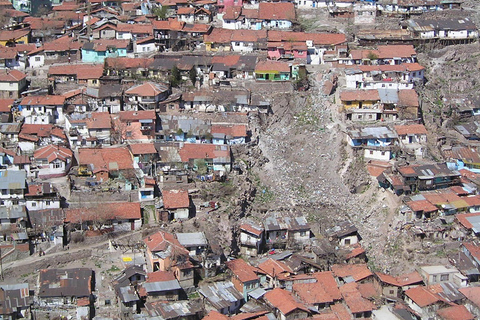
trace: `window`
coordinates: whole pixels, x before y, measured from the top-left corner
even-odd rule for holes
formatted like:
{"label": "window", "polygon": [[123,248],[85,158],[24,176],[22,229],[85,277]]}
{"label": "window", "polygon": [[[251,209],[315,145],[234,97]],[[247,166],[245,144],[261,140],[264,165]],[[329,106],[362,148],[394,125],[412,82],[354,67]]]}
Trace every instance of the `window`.
{"label": "window", "polygon": [[235,46],[240,46],[240,42],[235,42]]}
{"label": "window", "polygon": [[306,237],[306,231],[301,231],[300,234],[300,236],[304,237],[305,235]]}
{"label": "window", "polygon": [[371,155],[373,155],[373,150],[370,150],[369,153]]}
{"label": "window", "polygon": [[97,84],[98,81],[95,79],[93,81],[92,79],[92,84]]}
{"label": "window", "polygon": [[383,157],[385,155],[385,151],[382,151],[381,154]]}
{"label": "window", "polygon": [[392,295],[394,294],[394,290],[389,290],[389,294]]}
{"label": "window", "polygon": [[42,61],[41,60],[41,57],[35,57],[35,61],[38,62]]}
{"label": "window", "polygon": [[53,163],[53,168],[61,168],[61,163],[60,162],[57,162]]}
{"label": "window", "polygon": [[132,137],[132,132],[131,131],[127,131],[126,134],[127,137]]}
{"label": "window", "polygon": [[46,204],[48,207],[51,203],[51,201],[47,200],[46,203]]}
{"label": "window", "polygon": [[432,278],[433,278],[433,282],[437,282],[437,275],[433,275]]}
{"label": "window", "polygon": [[449,281],[449,275],[447,274],[442,274],[440,278],[440,281]]}
{"label": "window", "polygon": [[32,202],[32,207],[36,207],[37,203],[36,202]]}
{"label": "window", "polygon": [[2,195],[7,195],[8,194],[8,190],[6,189],[2,189]]}
{"label": "window", "polygon": [[14,83],[13,82],[9,82],[9,86],[12,87],[14,86]]}
{"label": "window", "polygon": [[350,245],[351,244],[351,240],[349,239],[345,239],[345,245]]}

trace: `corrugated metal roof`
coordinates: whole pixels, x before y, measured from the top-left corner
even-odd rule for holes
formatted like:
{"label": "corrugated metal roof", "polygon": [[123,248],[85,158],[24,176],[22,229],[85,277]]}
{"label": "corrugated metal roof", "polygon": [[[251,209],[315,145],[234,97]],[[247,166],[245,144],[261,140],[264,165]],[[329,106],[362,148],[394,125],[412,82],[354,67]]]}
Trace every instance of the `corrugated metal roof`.
{"label": "corrugated metal roof", "polygon": [[207,240],[204,233],[202,232],[196,232],[192,233],[176,233],[177,240],[185,247],[203,246],[207,246],[208,244]]}
{"label": "corrugated metal roof", "polygon": [[170,281],[152,282],[147,282],[143,284],[143,286],[147,292],[146,293],[167,291],[180,290],[181,288],[177,280],[168,280]]}
{"label": "corrugated metal roof", "polygon": [[236,302],[243,299],[243,295],[239,292],[238,292],[230,281],[226,282],[218,282],[210,284],[205,284],[201,286],[199,292],[218,310],[229,307]]}

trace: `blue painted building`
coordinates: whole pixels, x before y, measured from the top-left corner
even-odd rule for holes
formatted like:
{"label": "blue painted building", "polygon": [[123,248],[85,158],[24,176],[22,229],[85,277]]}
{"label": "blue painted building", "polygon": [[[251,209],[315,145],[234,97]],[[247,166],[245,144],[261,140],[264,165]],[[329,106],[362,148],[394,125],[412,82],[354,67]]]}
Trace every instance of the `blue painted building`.
{"label": "blue painted building", "polygon": [[113,40],[102,39],[91,42],[85,43],[82,48],[82,61],[95,63],[100,62],[104,62],[105,59],[111,57],[111,58],[120,57],[126,57],[128,51],[130,47],[130,40]]}

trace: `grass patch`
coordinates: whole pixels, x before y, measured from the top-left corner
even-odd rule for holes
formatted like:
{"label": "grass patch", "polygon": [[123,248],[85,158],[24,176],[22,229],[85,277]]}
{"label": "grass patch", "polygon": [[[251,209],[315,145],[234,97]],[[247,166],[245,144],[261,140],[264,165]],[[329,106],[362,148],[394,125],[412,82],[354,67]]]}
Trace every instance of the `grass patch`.
{"label": "grass patch", "polygon": [[188,298],[189,300],[194,299],[198,299],[200,298],[200,294],[198,292],[194,292],[190,294],[189,293]]}

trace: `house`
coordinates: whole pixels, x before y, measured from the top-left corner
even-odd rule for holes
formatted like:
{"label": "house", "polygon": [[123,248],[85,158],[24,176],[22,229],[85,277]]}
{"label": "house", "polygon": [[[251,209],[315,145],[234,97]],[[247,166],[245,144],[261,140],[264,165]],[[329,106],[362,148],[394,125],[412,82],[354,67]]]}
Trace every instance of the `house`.
{"label": "house", "polygon": [[459,290],[466,298],[465,304],[464,304],[467,309],[473,314],[478,317],[480,314],[480,287],[474,287],[468,286],[470,287],[460,288]]}
{"label": "house", "polygon": [[386,161],[390,160],[391,156],[391,147],[397,139],[397,134],[387,127],[366,127],[358,129],[349,129],[347,135],[347,142],[351,147],[356,148],[364,149],[364,157],[367,159],[372,159]]}
{"label": "house", "polygon": [[126,40],[137,39],[137,41],[141,39],[147,38],[153,36],[153,24],[143,24],[137,23],[133,24],[129,23],[118,23],[116,26],[116,39],[121,40]]}
{"label": "house", "polygon": [[413,63],[417,62],[417,54],[413,45],[378,45],[376,50],[366,49],[354,49],[350,50],[349,58],[340,60],[339,63],[362,65],[399,65],[405,63]]}
{"label": "house", "polygon": [[47,313],[53,315],[75,317],[77,316],[89,318],[91,309],[93,305],[94,298],[92,293],[95,289],[94,274],[93,270],[85,268],[77,268],[73,269],[44,269],[40,270],[38,278],[38,288],[36,310],[37,316]]}
{"label": "house", "polygon": [[159,102],[165,100],[169,96],[170,92],[170,88],[166,85],[157,83],[149,82],[144,83],[133,87],[125,91],[125,105],[124,107],[125,111],[153,110],[155,110],[158,108]]}
{"label": "house", "polygon": [[261,61],[257,62],[255,69],[255,80],[279,81],[289,81],[291,77],[291,72],[289,64],[285,62],[279,61],[265,61]]}
{"label": "house", "polygon": [[15,48],[5,47],[0,46],[0,67],[3,68],[14,69],[18,69],[22,70],[25,69],[25,61],[20,59],[19,53]]}
{"label": "house", "polygon": [[264,299],[268,305],[272,308],[275,315],[277,319],[288,320],[307,318],[312,312],[304,305],[293,297],[291,293],[283,289],[276,288],[264,294]]}
{"label": "house", "polygon": [[20,94],[27,88],[26,76],[23,72],[16,70],[2,69],[0,72],[0,98],[5,99],[16,99],[20,98]]}
{"label": "house", "polygon": [[175,276],[173,272],[167,271],[154,271],[156,272],[147,273],[147,277],[145,282],[141,286],[139,290],[141,297],[145,292],[147,301],[154,301],[158,300],[169,301],[175,301],[179,300],[181,295],[183,295],[183,290]]}
{"label": "house", "polygon": [[113,119],[114,126],[112,138],[118,143],[126,141],[130,144],[152,142],[154,139],[156,127],[156,114],[154,110],[140,110],[138,111],[120,111]]}
{"label": "house", "polygon": [[86,97],[88,100],[88,105],[92,107],[92,109],[96,109],[100,112],[108,112],[112,114],[119,113],[121,110],[123,103],[123,88],[122,84],[112,83],[100,83],[100,88],[87,87],[85,93]]}
{"label": "house", "polygon": [[248,301],[249,297],[249,293],[260,287],[260,283],[262,278],[263,278],[264,272],[252,266],[243,260],[241,259],[235,259],[225,263],[226,267],[230,270],[231,275],[232,275],[230,280],[234,286],[243,296],[244,301]]}
{"label": "house", "polygon": [[205,44],[206,51],[220,52],[225,51],[248,52],[261,49],[265,49],[267,40],[267,34],[266,30],[232,30],[219,28],[215,28],[208,34],[204,35],[203,41]]}
{"label": "house", "polygon": [[225,14],[228,9],[232,7],[242,7],[243,5],[243,0],[217,0],[217,5],[219,13],[223,13]]}
{"label": "house", "polygon": [[[133,157],[130,151],[127,147],[112,147],[110,148],[79,148],[77,161],[78,165],[78,174],[95,177],[96,181],[101,182],[106,182],[108,179],[117,177],[123,173],[129,176],[128,172],[133,172],[134,170]],[[131,188],[131,180],[127,187]]]}
{"label": "house", "polygon": [[363,290],[362,287],[370,287],[372,283],[359,284],[355,282],[351,282],[339,287],[346,306],[354,318],[371,318],[372,314],[372,311],[376,309],[376,306],[369,300],[363,296],[366,295],[372,297],[376,295],[374,288]]}
{"label": "house", "polygon": [[475,318],[473,314],[464,306],[462,305],[455,305],[453,306],[452,306],[440,309],[437,311],[437,315],[443,320],[474,320]]}
{"label": "house", "polygon": [[100,40],[96,40],[83,44],[82,49],[82,62],[104,62],[105,59],[109,57],[126,57],[128,49],[130,45],[130,40],[106,40],[102,39]]}
{"label": "house", "polygon": [[333,274],[337,280],[337,282],[341,284],[348,283],[352,282],[352,281],[360,283],[372,282],[373,278],[373,273],[371,272],[366,264],[336,264],[331,266],[331,270]]}
{"label": "house", "polygon": [[243,296],[234,286],[232,282],[228,281],[221,281],[223,282],[206,283],[199,286],[199,292],[203,297],[206,304],[206,309],[209,310],[209,309],[214,310],[222,314],[233,314],[237,313],[241,306],[243,301]]}
{"label": "house", "polygon": [[455,268],[448,268],[439,264],[438,266],[424,266],[420,267],[420,273],[424,280],[427,285],[439,284],[444,283],[450,283],[448,282],[456,283],[460,286],[463,282],[464,276]]}
{"label": "house", "polygon": [[427,131],[423,124],[414,124],[412,125],[398,125],[394,126],[394,130],[395,130],[398,136],[398,141],[401,146],[410,152],[414,153],[415,157],[419,159],[423,158],[426,151],[426,147],[425,147],[427,140]]}
{"label": "house", "polygon": [[230,147],[226,145],[217,145],[205,143],[200,144],[196,143],[183,143],[178,152],[182,162],[188,165],[188,167],[195,171],[200,171],[205,170],[209,172],[218,172],[221,176],[231,170],[231,154]]}
{"label": "house", "polygon": [[158,51],[157,48],[156,41],[152,36],[141,39],[137,39],[139,40],[134,39],[133,44],[133,51],[135,55],[147,54],[151,54],[153,52]]}
{"label": "house", "polygon": [[397,169],[403,181],[405,186],[409,187],[412,192],[419,190],[434,190],[444,188],[451,186],[458,185],[460,181],[460,173],[456,170],[451,169],[446,163],[435,163],[437,164],[423,165],[418,165],[402,166]]}
{"label": "house", "polygon": [[361,237],[358,232],[358,230],[355,225],[348,221],[345,221],[339,224],[334,227],[326,231],[326,233],[329,238],[330,242],[332,242],[336,245],[340,246],[340,247],[353,245],[359,243],[361,239]]}
{"label": "house", "polygon": [[18,147],[25,153],[32,153],[36,147],[50,145],[48,144],[61,145],[66,144],[67,140],[62,128],[54,126],[51,124],[24,124],[21,129],[19,136]]}
{"label": "house", "polygon": [[414,287],[419,286],[424,284],[423,279],[418,272],[414,271],[414,272],[407,274],[403,274],[395,277],[385,273],[375,272],[374,283],[377,289],[377,291],[381,291],[383,296],[387,299],[391,298],[393,300],[401,298],[403,293],[407,290]]}
{"label": "house", "polygon": [[65,222],[73,227],[79,227],[83,230],[88,229],[88,226],[92,226],[97,229],[106,228],[110,228],[114,231],[132,231],[140,229],[142,225],[142,217],[140,203],[138,202],[112,202],[110,203],[104,203],[100,206],[93,207],[71,208],[65,209]]}
{"label": "house", "polygon": [[80,64],[73,67],[71,65],[51,66],[48,71],[48,77],[52,78],[51,84],[54,90],[62,88],[62,85],[66,84],[71,86],[73,84],[81,85],[85,85],[88,87],[93,87],[98,88],[100,85],[100,79],[103,75],[104,67],[100,64]]}
{"label": "house", "polygon": [[379,94],[377,90],[350,90],[348,91],[342,91],[340,94],[340,99],[342,106],[345,111],[347,115],[347,120],[358,121],[373,121],[380,120],[382,115],[382,109],[380,103],[380,98]]}
{"label": "house", "polygon": [[2,140],[5,147],[12,148],[16,147],[17,142],[18,144],[19,138],[19,133],[21,129],[22,124],[18,122],[15,122],[11,123],[0,123],[0,137]]}
{"label": "house", "polygon": [[174,219],[177,220],[184,220],[190,218],[190,208],[191,208],[189,195],[187,190],[163,190],[162,193],[163,203],[164,209],[168,211],[169,213],[170,220]]}
{"label": "house", "polygon": [[63,124],[65,120],[64,112],[65,98],[64,96],[48,95],[46,96],[28,96],[22,99],[18,107],[21,114],[25,119],[25,123],[30,124]]}
{"label": "house", "polygon": [[447,160],[456,162],[459,168],[459,169],[466,168],[474,171],[480,168],[480,154],[473,148],[459,146],[455,146],[450,148],[442,148],[442,152],[444,156]]}
{"label": "house", "polygon": [[193,232],[191,233],[176,233],[175,235],[181,245],[189,251],[189,255],[193,258],[202,255],[207,252],[208,247],[208,243],[204,233],[202,232]]}
{"label": "house", "polygon": [[93,147],[103,145],[111,145],[111,137],[112,125],[110,115],[108,112],[92,112],[90,113],[73,113],[66,116],[65,129],[67,133],[69,143],[72,148],[75,149],[79,147]]}
{"label": "house", "polygon": [[15,99],[0,99],[0,123],[8,123],[12,121],[12,114],[11,109],[14,103]]}
{"label": "house", "polygon": [[147,247],[147,260],[149,269],[155,271],[172,271],[183,289],[191,288],[194,284],[194,267],[189,258],[189,251],[182,246],[173,234],[163,231],[159,231],[143,240]]}
{"label": "house", "polygon": [[274,3],[264,2],[260,2],[258,8],[258,19],[262,21],[262,27],[269,29],[292,29],[292,23],[296,20],[295,9],[295,5],[291,2],[284,2]]}
{"label": "house", "polygon": [[34,210],[28,212],[28,216],[30,224],[29,225],[31,231],[35,236],[48,239],[55,244],[67,245],[67,239],[64,234],[64,230],[65,214],[62,208],[56,208],[54,209]]}
{"label": "house", "polygon": [[29,28],[23,28],[25,29],[7,30],[1,30],[0,33],[0,45],[3,46],[11,46],[17,44],[28,44],[29,42],[30,30]]}
{"label": "house", "polygon": [[145,174],[149,175],[153,175],[153,170],[152,163],[153,163],[160,159],[158,153],[153,143],[139,143],[137,144],[129,144],[128,146],[134,158],[134,162],[140,167]]}
{"label": "house", "polygon": [[21,204],[24,204],[24,193],[27,188],[26,181],[26,174],[25,170],[0,170],[0,188],[2,191],[0,197],[0,202],[2,206],[9,206]]}
{"label": "house", "polygon": [[375,23],[376,12],[377,10],[376,6],[377,5],[369,3],[362,2],[358,3],[355,3],[353,7],[354,19],[354,24],[357,25],[362,25],[371,24]]}
{"label": "house", "polygon": [[46,42],[41,46],[27,53],[28,61],[28,65],[33,68],[41,67],[45,64],[60,63],[69,63],[79,61],[81,58],[81,48],[83,44],[81,41],[78,41],[71,37],[65,36]]}
{"label": "house", "polygon": [[264,228],[257,224],[248,220],[241,223],[239,228],[240,230],[240,250],[242,255],[249,256],[255,256],[260,253],[263,247],[264,243]]}
{"label": "house", "polygon": [[478,38],[478,30],[475,24],[465,16],[464,18],[457,18],[427,19],[411,19],[406,21],[407,29],[411,31],[414,37],[420,39],[425,39],[448,40],[452,42],[469,41]]}
{"label": "house", "polygon": [[269,248],[278,248],[280,247],[293,248],[300,246],[310,238],[310,227],[304,216],[299,216],[284,214],[277,212],[267,215],[264,221],[266,244]]}
{"label": "house", "polygon": [[292,294],[299,299],[308,306],[311,306],[317,310],[327,309],[334,301],[333,297],[327,292],[322,283],[318,282],[311,283],[294,283],[292,289]]}
{"label": "house", "polygon": [[266,274],[268,282],[268,287],[277,287],[281,285],[289,276],[293,274],[293,270],[286,264],[284,262],[275,260],[270,258],[262,262],[257,267]]}
{"label": "house", "polygon": [[41,179],[45,179],[55,177],[65,176],[68,172],[72,164],[73,152],[69,149],[65,147],[58,145],[47,145],[36,150],[33,155],[33,164],[31,170],[34,171],[36,176]]}
{"label": "house", "polygon": [[28,190],[24,196],[27,208],[29,212],[37,210],[60,209],[60,198],[55,187],[48,182],[29,182],[28,185]]}
{"label": "house", "polygon": [[247,125],[241,124],[236,125],[216,124],[212,124],[211,133],[213,137],[212,140],[213,144],[229,144],[227,145],[244,144],[248,136],[247,131]]}
{"label": "house", "polygon": [[426,287],[422,286],[417,286],[406,291],[404,300],[411,309],[423,318],[434,317],[438,309],[449,306],[449,302],[440,296],[436,293],[431,291]]}
{"label": "house", "polygon": [[14,284],[4,284],[0,285],[0,304],[2,307],[0,310],[0,315],[4,319],[15,319],[28,318],[33,304],[33,295],[31,297],[28,283],[18,283]]}
{"label": "house", "polygon": [[183,301],[169,302],[157,301],[145,304],[145,311],[148,316],[153,319],[157,318],[158,319],[173,320],[177,319],[194,320],[200,318],[204,311],[198,306],[197,306],[190,301],[185,300]]}

